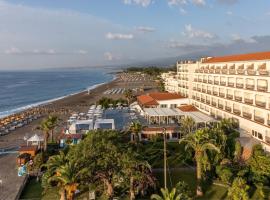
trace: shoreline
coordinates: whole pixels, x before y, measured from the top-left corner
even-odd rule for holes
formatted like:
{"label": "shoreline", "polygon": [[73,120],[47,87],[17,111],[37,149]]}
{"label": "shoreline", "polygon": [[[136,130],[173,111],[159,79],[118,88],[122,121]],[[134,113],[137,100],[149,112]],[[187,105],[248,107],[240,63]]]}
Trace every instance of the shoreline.
{"label": "shoreline", "polygon": [[12,109],[7,111],[1,111],[0,113],[8,113],[0,115],[0,120],[13,115],[19,114],[25,112],[27,112],[27,110],[35,109],[36,108],[46,106],[52,104],[57,101],[74,96],[75,95],[93,90],[103,85],[108,84],[112,82],[118,78],[116,73],[111,73],[113,76],[114,77],[110,80],[106,82],[98,83],[88,87],[85,89],[75,92],[62,96],[34,103],[17,108]]}

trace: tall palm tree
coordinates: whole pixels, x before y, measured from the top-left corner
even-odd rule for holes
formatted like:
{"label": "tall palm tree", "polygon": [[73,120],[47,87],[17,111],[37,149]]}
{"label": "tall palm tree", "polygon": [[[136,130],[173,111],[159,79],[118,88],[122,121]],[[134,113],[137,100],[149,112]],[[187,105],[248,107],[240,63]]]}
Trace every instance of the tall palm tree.
{"label": "tall palm tree", "polygon": [[128,105],[130,105],[130,101],[131,101],[133,97],[133,93],[131,89],[127,89],[129,90],[125,90],[124,95],[128,102]]}
{"label": "tall palm tree", "polygon": [[183,135],[181,136],[184,136],[191,133],[195,130],[196,124],[196,123],[193,119],[192,117],[188,116],[187,117],[181,118],[180,122],[181,132]]}
{"label": "tall palm tree", "polygon": [[185,143],[185,147],[186,149],[191,148],[195,152],[194,156],[196,163],[196,167],[197,167],[196,171],[197,175],[197,194],[198,196],[202,196],[203,194],[201,186],[202,176],[202,165],[205,160],[206,157],[207,159],[207,152],[208,150],[213,151],[220,152],[220,149],[215,145],[215,141],[211,139],[209,139],[208,129],[201,129],[203,130],[198,130],[193,134],[189,134],[178,142],[181,143]]}
{"label": "tall palm tree", "polygon": [[56,116],[52,116],[50,115],[47,120],[48,120],[48,122],[50,126],[50,134],[51,140],[53,143],[54,138],[53,140],[54,130],[55,129],[58,123],[58,117]]}
{"label": "tall palm tree", "polygon": [[181,198],[181,194],[177,194],[176,189],[177,188],[173,188],[170,192],[166,187],[166,189],[162,188],[161,190],[162,196],[155,194],[151,195],[151,199],[156,200],[180,200]]}
{"label": "tall palm tree", "polygon": [[43,132],[44,139],[43,148],[44,151],[47,151],[48,141],[49,135],[50,129],[51,131],[51,126],[49,121],[45,119],[41,122],[40,127],[40,128]]}
{"label": "tall palm tree", "polygon": [[[139,141],[139,133],[141,132],[142,128],[142,126],[140,122],[139,121],[135,121],[131,123],[129,128],[132,133],[132,135],[133,136],[135,136],[135,140],[136,142]],[[133,141],[133,137],[132,138]]]}

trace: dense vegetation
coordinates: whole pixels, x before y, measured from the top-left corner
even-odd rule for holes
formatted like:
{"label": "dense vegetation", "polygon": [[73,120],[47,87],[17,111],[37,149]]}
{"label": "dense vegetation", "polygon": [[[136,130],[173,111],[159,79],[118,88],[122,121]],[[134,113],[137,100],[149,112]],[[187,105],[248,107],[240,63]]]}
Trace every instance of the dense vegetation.
{"label": "dense vegetation", "polygon": [[171,68],[165,67],[167,68],[163,67],[158,67],[153,66],[149,67],[131,67],[126,69],[125,72],[141,72],[147,74],[151,76],[158,76],[162,73],[170,71],[176,71],[176,67],[169,67]]}

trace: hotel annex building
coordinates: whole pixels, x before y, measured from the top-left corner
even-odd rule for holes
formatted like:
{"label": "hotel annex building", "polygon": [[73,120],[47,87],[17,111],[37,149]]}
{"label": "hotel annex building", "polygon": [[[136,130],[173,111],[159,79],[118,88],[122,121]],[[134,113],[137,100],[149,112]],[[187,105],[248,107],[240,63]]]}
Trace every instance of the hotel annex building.
{"label": "hotel annex building", "polygon": [[[220,57],[213,57],[203,58],[199,61],[181,61],[177,62],[177,73],[165,74],[163,77],[165,81],[165,88],[170,92],[175,92],[189,98],[190,103],[196,107],[201,111],[210,115],[218,119],[227,118],[231,118],[238,122],[239,126],[242,131],[251,135],[261,142],[265,150],[270,151],[270,52],[246,54]],[[172,78],[178,81],[171,81]]]}

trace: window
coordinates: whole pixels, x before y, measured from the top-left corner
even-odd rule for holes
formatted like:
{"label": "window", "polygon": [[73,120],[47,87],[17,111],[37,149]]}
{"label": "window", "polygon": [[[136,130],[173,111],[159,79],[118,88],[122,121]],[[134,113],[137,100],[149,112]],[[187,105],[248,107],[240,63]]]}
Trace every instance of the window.
{"label": "window", "polygon": [[262,140],[263,140],[263,135],[260,133],[258,133],[258,138]]}
{"label": "window", "polygon": [[265,142],[269,144],[270,144],[270,137],[266,136],[265,137]]}
{"label": "window", "polygon": [[171,107],[172,108],[176,108],[177,106],[177,104],[171,104],[170,108]]}
{"label": "window", "polygon": [[167,108],[167,105],[165,104],[161,104],[161,108]]}
{"label": "window", "polygon": [[252,132],[252,136],[256,135],[255,134],[253,129]]}

